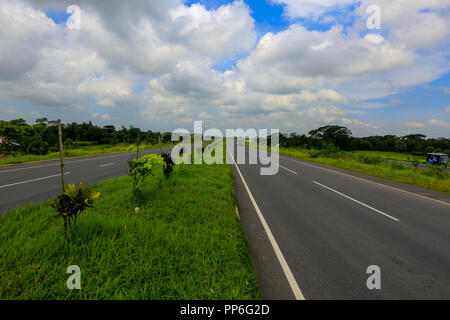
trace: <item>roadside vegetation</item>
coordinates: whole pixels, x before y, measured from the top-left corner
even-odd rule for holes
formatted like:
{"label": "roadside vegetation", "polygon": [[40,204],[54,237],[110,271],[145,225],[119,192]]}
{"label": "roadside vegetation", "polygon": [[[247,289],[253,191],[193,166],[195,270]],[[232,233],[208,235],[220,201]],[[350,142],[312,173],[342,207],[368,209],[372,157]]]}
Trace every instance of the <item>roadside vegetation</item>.
{"label": "roadside vegetation", "polygon": [[[125,152],[131,144],[140,141],[143,149],[147,149],[172,145],[170,132],[165,133],[146,131],[133,127],[117,129],[112,125],[101,127],[94,125],[90,122],[79,124],[74,122],[62,125],[64,152],[64,157],[73,157],[103,154],[121,152]],[[36,124],[28,124],[24,119],[17,119],[9,121],[0,121],[0,165],[14,164],[28,162],[57,159],[59,155],[58,132],[57,121],[42,118],[36,120]]]}
{"label": "roadside vegetation", "polygon": [[[345,127],[334,125],[329,125],[311,131],[306,135],[300,135],[293,133],[288,135],[284,134],[280,134],[280,146],[287,148],[320,149],[324,143],[336,145],[340,150],[349,151],[366,150],[363,152],[374,152],[374,156],[386,157],[391,158],[392,156],[396,158],[390,160],[407,161],[408,156],[411,160],[414,156],[423,157],[428,153],[441,153],[450,154],[450,139],[445,137],[437,138],[428,138],[424,135],[420,134],[413,134],[401,137],[393,135],[361,137],[354,137],[349,129]],[[405,156],[399,157],[399,153]],[[381,153],[376,155],[377,151]]]}
{"label": "roadside vegetation", "polygon": [[[11,211],[0,218],[0,299],[9,299],[259,299],[260,295],[242,226],[235,212],[237,201],[234,194],[234,180],[230,167],[226,165],[181,165],[173,167],[168,175],[156,161],[151,176],[138,184],[138,192],[134,192],[133,175],[110,180],[89,186],[99,197],[89,204],[89,209],[79,216],[76,225],[76,232],[70,232],[65,239],[61,220],[54,217],[56,212],[49,202],[29,206]],[[72,264],[81,268],[81,290],[68,290],[66,284],[68,277],[66,270]]]}
{"label": "roadside vegetation", "polygon": [[[286,155],[339,168],[370,175],[377,177],[404,183],[432,190],[446,193],[450,193],[450,173],[446,172],[444,167],[433,166],[428,169],[424,169],[408,166],[398,162],[389,163],[385,161],[386,159],[381,157],[381,154],[364,152],[363,151],[351,152],[342,151],[333,145],[324,145],[322,149],[318,150],[312,149],[312,150],[296,148],[280,148],[280,154]],[[390,153],[390,157],[396,160],[400,160],[403,155],[401,154]]]}
{"label": "roadside vegetation", "polygon": [[[450,139],[445,138],[433,139],[426,139],[425,135],[417,134],[403,137],[389,136],[377,136],[362,138],[353,137],[351,131],[347,128],[339,126],[326,126],[311,131],[306,135],[289,134],[289,135],[279,134],[279,150],[281,154],[369,175],[412,185],[440,192],[450,193],[450,173],[442,166],[428,166],[428,168],[420,168],[419,165],[426,163],[426,153],[438,152],[450,153]],[[271,144],[271,139],[269,135],[267,143]],[[250,145],[256,147],[253,141]]]}

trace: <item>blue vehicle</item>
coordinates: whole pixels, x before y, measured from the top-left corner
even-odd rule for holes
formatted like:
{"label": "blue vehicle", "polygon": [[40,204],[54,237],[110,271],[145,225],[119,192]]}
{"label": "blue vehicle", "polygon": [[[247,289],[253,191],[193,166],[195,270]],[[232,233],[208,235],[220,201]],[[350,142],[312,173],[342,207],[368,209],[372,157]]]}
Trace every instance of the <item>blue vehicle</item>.
{"label": "blue vehicle", "polygon": [[440,153],[431,153],[427,154],[427,164],[432,165],[436,165],[440,166],[442,165],[446,167],[448,166],[449,162],[449,155]]}

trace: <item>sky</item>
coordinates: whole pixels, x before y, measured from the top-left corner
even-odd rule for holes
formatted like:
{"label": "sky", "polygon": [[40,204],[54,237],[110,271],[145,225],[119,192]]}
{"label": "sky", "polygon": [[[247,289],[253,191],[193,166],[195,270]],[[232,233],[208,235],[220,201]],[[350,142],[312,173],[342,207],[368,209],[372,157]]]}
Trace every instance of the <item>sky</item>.
{"label": "sky", "polygon": [[[38,118],[61,119],[65,122],[91,121],[97,125],[136,126],[145,130],[166,131],[182,128],[192,131],[194,120],[204,120],[204,128],[233,129],[279,129],[285,133],[305,133],[320,126],[334,124],[349,127],[356,136],[422,133],[430,137],[450,137],[450,0],[164,0],[96,0],[0,0],[0,120],[23,118],[32,123]],[[68,5],[77,5],[80,9],[80,29],[69,29],[66,23],[71,16],[66,12]],[[380,29],[368,28],[367,20],[372,18],[367,8],[374,5],[380,10]]]}

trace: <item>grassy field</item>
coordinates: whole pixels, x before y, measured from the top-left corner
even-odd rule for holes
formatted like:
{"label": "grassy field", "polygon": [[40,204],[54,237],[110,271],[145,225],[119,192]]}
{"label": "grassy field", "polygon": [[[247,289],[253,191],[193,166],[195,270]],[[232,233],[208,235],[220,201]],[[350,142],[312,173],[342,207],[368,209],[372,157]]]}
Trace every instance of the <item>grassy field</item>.
{"label": "grassy field", "polygon": [[374,151],[356,151],[352,152],[352,153],[358,156],[359,155],[363,155],[371,157],[378,157],[382,158],[386,160],[399,161],[410,162],[416,160],[422,163],[426,163],[426,160],[424,156],[418,156],[405,153],[390,152]]}
{"label": "grassy field", "polygon": [[[111,180],[91,186],[93,190],[101,192],[101,197],[96,200],[94,207],[80,216],[76,233],[64,240],[62,220],[53,219],[54,213],[48,203],[30,206],[12,211],[0,218],[0,299],[260,299],[259,289],[252,265],[244,232],[235,210],[237,203],[234,193],[234,179],[229,166],[180,165],[176,167],[169,180],[163,180],[161,172],[144,185],[140,199],[131,198],[131,178],[125,177]],[[69,291],[66,286],[67,277],[66,270],[69,265],[78,265],[81,269],[81,290]],[[135,205],[139,205],[141,212],[135,213]]]}
{"label": "grassy field", "polygon": [[[64,150],[64,157],[67,158],[83,156],[98,155],[114,153],[125,152],[130,145],[125,144],[113,146],[109,145],[101,145],[81,147],[67,150]],[[53,152],[46,155],[22,155],[14,156],[2,159],[0,157],[0,165],[7,165],[24,163],[31,162],[50,160],[59,159],[61,153],[57,152]],[[144,149],[152,149],[159,148],[159,144],[155,145],[148,144],[141,147]],[[173,144],[162,144],[161,147],[173,146]]]}
{"label": "grassy field", "polygon": [[[382,154],[370,153],[366,151],[356,152],[341,152],[335,157],[322,156],[317,151],[292,148],[280,148],[280,154],[286,155],[331,166],[370,175],[377,177],[417,186],[424,188],[446,193],[450,193],[450,173],[444,173],[439,177],[433,170],[429,170],[411,167],[397,163],[390,164],[381,162],[376,164],[364,163],[358,160],[358,156],[365,156],[363,160],[368,161],[381,155]],[[389,153],[394,157],[400,158],[399,154]]]}

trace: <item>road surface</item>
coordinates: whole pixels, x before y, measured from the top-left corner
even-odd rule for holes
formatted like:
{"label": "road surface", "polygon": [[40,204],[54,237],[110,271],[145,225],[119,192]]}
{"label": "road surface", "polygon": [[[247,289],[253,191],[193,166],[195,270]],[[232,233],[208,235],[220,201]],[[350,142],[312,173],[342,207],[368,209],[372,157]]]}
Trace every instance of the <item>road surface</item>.
{"label": "road surface", "polygon": [[[417,188],[416,192],[427,193],[427,196],[377,183],[334,169],[280,155],[280,172],[275,176],[260,176],[260,165],[239,165],[233,169],[237,180],[237,194],[240,206],[240,213],[251,247],[253,260],[262,288],[263,297],[269,299],[283,298],[328,299],[450,299],[450,197],[445,194],[434,193]],[[366,282],[373,273],[367,274],[368,266],[378,266],[381,271],[381,290],[369,290]],[[267,230],[274,237],[270,242]],[[255,148],[246,151],[256,153]],[[430,194],[439,200],[428,198]]]}
{"label": "road surface", "polygon": [[[239,202],[240,215],[249,240],[254,264],[262,288],[263,298],[274,299],[450,299],[450,197],[444,194],[434,193],[417,188],[393,188],[387,183],[376,183],[339,170],[281,156],[279,173],[274,176],[260,176],[260,165],[238,165],[233,167],[237,180],[236,190]],[[0,168],[0,214],[9,208],[50,199],[59,194],[61,189],[59,165],[57,161]],[[67,183],[77,183],[81,181],[87,184],[125,175],[128,153],[66,160]],[[368,290],[367,283],[369,266],[378,266],[381,271],[381,290]],[[258,152],[254,149],[246,148],[246,152]]]}
{"label": "road surface", "polygon": [[[62,189],[59,160],[54,161],[0,167],[0,216],[8,210],[16,207],[20,205],[24,206],[31,203],[39,203],[55,197],[60,194]],[[126,175],[127,165],[127,161],[132,156],[128,153],[122,153],[118,154],[106,155],[88,157],[74,158],[65,160],[65,172],[66,184],[72,184],[82,182],[87,185],[109,179]],[[153,153],[159,153],[159,149],[142,152],[142,154]],[[172,148],[163,148],[162,152],[168,152]]]}

